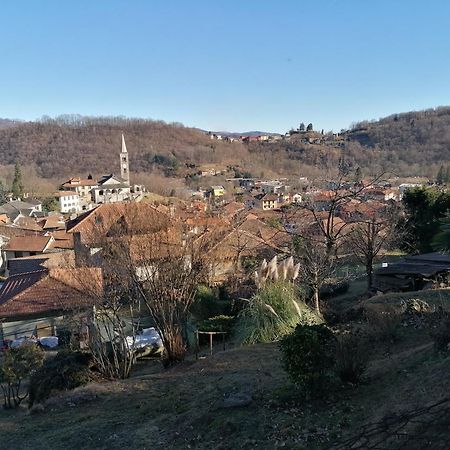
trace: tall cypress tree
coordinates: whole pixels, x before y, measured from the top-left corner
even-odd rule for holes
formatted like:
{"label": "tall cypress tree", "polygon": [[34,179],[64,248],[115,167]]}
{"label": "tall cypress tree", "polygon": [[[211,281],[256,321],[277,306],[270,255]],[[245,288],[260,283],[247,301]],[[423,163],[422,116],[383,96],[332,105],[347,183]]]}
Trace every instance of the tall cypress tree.
{"label": "tall cypress tree", "polygon": [[7,202],[7,198],[6,193],[3,182],[4,181],[0,180],[0,205],[3,204]]}
{"label": "tall cypress tree", "polygon": [[14,177],[11,190],[12,190],[13,196],[15,198],[21,198],[23,194],[24,186],[23,188],[22,176],[20,167],[19,163],[16,163],[15,166]]}
{"label": "tall cypress tree", "polygon": [[444,169],[443,165],[441,165],[438,172],[436,179],[436,182],[438,185],[442,185],[444,183],[445,175]]}

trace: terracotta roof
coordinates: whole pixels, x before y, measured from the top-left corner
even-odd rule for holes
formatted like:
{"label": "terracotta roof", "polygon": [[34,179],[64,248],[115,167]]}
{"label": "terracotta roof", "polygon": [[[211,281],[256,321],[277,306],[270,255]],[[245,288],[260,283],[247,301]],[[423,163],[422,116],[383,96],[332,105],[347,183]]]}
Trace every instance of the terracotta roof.
{"label": "terracotta roof", "polygon": [[[0,318],[13,318],[32,315],[44,315],[50,313],[90,306],[101,298],[103,287],[101,269],[84,268],[82,269],[58,269],[44,270],[12,276],[8,278],[0,290]],[[88,283],[90,288],[85,289]]]}
{"label": "terracotta roof", "polygon": [[40,252],[44,252],[47,248],[52,238],[51,236],[18,236],[10,239],[10,240],[3,249],[6,251],[21,251]]}
{"label": "terracotta roof", "polygon": [[64,230],[57,230],[50,233],[54,240],[52,243],[52,248],[55,249],[74,249],[73,234],[69,233],[68,233]]}
{"label": "terracotta roof", "polygon": [[205,230],[223,226],[229,225],[229,221],[224,218],[206,216],[196,215],[192,216],[194,217],[189,217],[184,220],[185,224],[191,227],[203,227]]}
{"label": "terracotta roof", "polygon": [[268,225],[260,220],[256,218],[248,217],[244,222],[239,225],[239,229],[251,233],[260,239],[261,239],[269,245],[273,245],[279,247],[283,247],[291,243],[292,237],[287,233],[283,227],[276,227]]}
{"label": "terracotta roof", "polygon": [[68,251],[48,253],[26,257],[14,258],[8,260],[8,268],[10,276],[29,272],[39,271],[52,268],[75,268],[75,257],[73,249]]}
{"label": "terracotta roof", "polygon": [[56,193],[55,192],[55,197],[60,197],[77,196],[78,198],[78,194],[76,192],[72,191],[60,191]]}
{"label": "terracotta roof", "polygon": [[144,234],[132,236],[128,243],[131,258],[135,261],[145,261],[163,259],[169,257],[174,257],[182,255],[183,241],[183,234],[180,226],[149,234]]}
{"label": "terracotta roof", "polygon": [[60,228],[64,230],[65,230],[65,223],[61,216],[57,215],[53,215],[55,216],[49,216],[41,219],[39,223],[41,224],[43,229],[45,230],[50,229],[56,229]]}
{"label": "terracotta roof", "polygon": [[96,186],[97,184],[96,180],[90,179],[83,179],[75,177],[74,177],[62,184],[63,187],[67,187],[88,186]]}
{"label": "terracotta roof", "polygon": [[0,290],[0,306],[21,292],[27,289],[37,282],[47,274],[47,270],[40,270],[9,277],[9,278],[5,281]]}
{"label": "terracotta roof", "polygon": [[228,216],[232,217],[244,209],[245,209],[245,205],[243,203],[235,202],[230,202],[222,208],[223,213],[224,213]]}
{"label": "terracotta roof", "polygon": [[118,233],[126,233],[132,230],[143,233],[153,232],[168,226],[172,220],[169,216],[157,210],[154,206],[147,203],[137,203],[117,202],[119,203],[105,204],[101,205],[81,215],[67,223],[67,233],[81,232],[83,243],[94,242],[97,237],[107,235],[112,236]]}
{"label": "terracotta roof", "polygon": [[276,202],[278,200],[278,196],[274,194],[265,194],[261,199],[262,202],[267,201]]}
{"label": "terracotta roof", "polygon": [[8,237],[19,236],[33,236],[37,233],[34,231],[21,229],[16,227],[12,224],[1,224],[0,222],[0,235]]}
{"label": "terracotta roof", "polygon": [[14,226],[26,230],[36,231],[40,232],[42,231],[42,227],[35,219],[31,217],[27,217],[19,216],[14,222]]}

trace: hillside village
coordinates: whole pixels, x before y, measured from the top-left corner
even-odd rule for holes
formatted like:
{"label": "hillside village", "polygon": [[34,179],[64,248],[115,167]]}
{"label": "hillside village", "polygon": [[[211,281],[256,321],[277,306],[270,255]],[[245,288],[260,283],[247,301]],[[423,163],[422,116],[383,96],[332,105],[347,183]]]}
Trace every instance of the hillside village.
{"label": "hillside village", "polygon": [[[100,176],[75,174],[59,183],[52,195],[39,199],[24,191],[17,164],[12,191],[4,193],[5,202],[0,207],[1,286],[0,291],[0,338],[5,356],[8,352],[37,351],[43,365],[25,384],[10,384],[18,393],[4,396],[6,411],[16,408],[16,413],[0,419],[9,421],[22,412],[20,392],[27,388],[31,411],[51,403],[54,393],[82,389],[91,397],[91,390],[118,380],[130,381],[152,376],[190,376],[205,372],[209,384],[216,383],[214,363],[232,366],[239,375],[233,382],[237,387],[219,397],[207,394],[222,416],[233,413],[226,421],[239,431],[234,439],[228,438],[226,429],[216,432],[203,444],[186,429],[176,434],[170,421],[153,425],[158,446],[175,440],[176,448],[195,447],[204,448],[228,441],[223,448],[235,448],[248,439],[266,449],[275,442],[312,444],[316,448],[349,448],[345,442],[362,442],[357,427],[382,419],[388,412],[351,419],[355,427],[320,420],[319,431],[301,432],[284,416],[311,385],[298,383],[288,370],[288,380],[280,365],[287,356],[277,348],[302,329],[332,330],[336,351],[332,370],[344,384],[333,395],[349,397],[357,412],[365,400],[364,383],[371,383],[381,397],[385,396],[383,377],[392,376],[391,369],[375,383],[383,346],[388,344],[389,352],[415,351],[417,344],[429,350],[433,338],[442,352],[449,344],[446,325],[450,279],[450,256],[438,251],[423,237],[438,234],[446,204],[450,208],[447,169],[442,165],[434,181],[424,178],[398,178],[383,174],[369,178],[343,164],[332,178],[285,177],[269,178],[252,176],[244,166],[220,164],[197,165],[188,162],[176,172],[190,182],[165,197],[152,193],[142,184],[133,183],[132,146],[127,146],[125,134],[116,134],[117,153],[111,164],[111,173]],[[271,408],[276,405],[276,420],[290,432],[253,432],[234,423],[234,414],[254,414],[254,408]],[[444,382],[430,398],[447,411]],[[254,367],[263,364],[271,379],[254,380]],[[336,416],[348,417],[344,400],[337,401]],[[83,382],[60,374],[81,369]],[[292,394],[282,401],[277,396],[292,381]],[[433,233],[422,221],[423,214],[434,216]],[[407,415],[412,408],[402,399],[398,407]],[[125,395],[133,395],[133,385],[123,384]],[[408,387],[399,378],[395,387],[401,392]],[[309,405],[322,409],[313,393]],[[411,245],[422,248],[420,252],[404,252]],[[246,382],[260,386],[261,393],[249,388]],[[129,437],[117,441],[142,445]],[[416,436],[416,427],[408,424],[411,436]],[[210,427],[194,426],[206,435]],[[257,423],[268,424],[265,412]],[[176,391],[187,382],[180,378]],[[417,370],[424,370],[414,355]],[[75,438],[71,445],[84,448]],[[271,362],[262,362],[267,351]],[[87,411],[81,402],[79,415]],[[113,401],[107,395],[99,402]],[[50,418],[45,412],[38,421]],[[442,364],[436,355],[433,364]],[[390,431],[383,439],[391,441]],[[31,432],[22,424],[24,434]]]}
{"label": "hillside village", "polygon": [[[323,182],[322,187],[311,184],[306,176],[295,180],[281,179],[268,180],[249,177],[226,178],[227,186],[215,185],[183,193],[184,199],[149,200],[144,186],[129,183],[132,178],[124,134],[118,156],[120,175],[110,174],[95,180],[90,174],[87,178],[73,177],[62,183],[54,198],[59,203],[53,203],[55,210],[43,211],[43,202],[25,197],[11,200],[0,206],[1,269],[6,279],[0,295],[0,316],[4,321],[0,328],[3,340],[15,339],[39,330],[32,320],[26,320],[28,329],[22,333],[21,314],[23,301],[28,302],[27,316],[37,314],[41,322],[45,301],[39,303],[38,310],[33,312],[34,296],[32,286],[41,282],[41,277],[49,273],[48,283],[52,284],[52,271],[60,271],[70,278],[71,270],[77,270],[97,224],[101,224],[105,232],[116,222],[129,221],[132,214],[144,217],[151,224],[153,219],[181,226],[185,233],[199,237],[207,236],[212,240],[209,250],[219,262],[210,274],[212,284],[226,283],[229,278],[246,277],[246,268],[250,260],[252,268],[277,255],[289,254],[293,238],[301,232],[321,225],[318,221],[332,221],[332,225],[342,227],[381,217],[392,206],[400,203],[405,192],[422,185],[418,183],[405,183],[394,186],[386,179],[346,181],[341,177],[333,181]],[[212,167],[204,174],[211,177],[228,175],[227,170],[223,171]],[[65,296],[66,285],[57,282],[56,290],[62,289],[60,296]],[[48,313],[53,316],[56,302],[51,298]],[[44,334],[56,328],[44,327]],[[15,324],[10,330],[7,323],[11,321]],[[41,273],[35,279],[29,273]],[[291,185],[292,180],[297,184],[296,190]],[[23,286],[11,290],[10,285]],[[89,252],[96,254],[93,247]]]}
{"label": "hillside village", "polygon": [[445,56],[449,41],[450,2],[253,2],[169,1],[3,2],[1,10],[0,141],[0,450],[450,450],[450,105],[450,60]]}

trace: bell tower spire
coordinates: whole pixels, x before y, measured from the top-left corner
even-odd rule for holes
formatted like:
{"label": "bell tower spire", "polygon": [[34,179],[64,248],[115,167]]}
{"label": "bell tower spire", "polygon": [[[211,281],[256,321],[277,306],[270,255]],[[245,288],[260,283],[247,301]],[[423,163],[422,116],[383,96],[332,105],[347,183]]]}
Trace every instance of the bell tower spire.
{"label": "bell tower spire", "polygon": [[129,165],[128,154],[125,141],[124,135],[122,133],[122,143],[120,157],[120,168],[121,178],[125,180],[128,185],[130,184],[129,171]]}

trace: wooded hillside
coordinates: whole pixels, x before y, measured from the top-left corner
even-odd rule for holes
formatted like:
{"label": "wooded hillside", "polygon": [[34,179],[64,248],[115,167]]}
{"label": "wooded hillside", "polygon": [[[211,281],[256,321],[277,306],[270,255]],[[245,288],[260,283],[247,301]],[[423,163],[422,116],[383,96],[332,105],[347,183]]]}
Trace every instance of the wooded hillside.
{"label": "wooded hillside", "polygon": [[202,131],[175,124],[139,119],[126,119],[121,117],[89,118],[78,116],[63,116],[56,119],[43,119],[37,122],[16,122],[2,119],[0,129],[0,158],[2,167],[19,161],[23,166],[35,167],[37,175],[44,178],[61,179],[71,175],[97,175],[118,171],[117,157],[120,147],[120,134],[124,132],[130,156],[130,169],[133,174],[154,172],[176,174],[177,169],[186,163],[199,164],[214,163],[240,165],[257,177],[271,174],[308,176],[319,175],[326,171],[334,171],[343,158],[349,166],[360,166],[365,174],[387,171],[403,176],[420,175],[435,177],[440,164],[450,164],[450,106],[435,109],[394,115],[372,122],[360,122],[341,135],[339,140],[322,143],[304,143],[297,134],[288,139],[274,142],[253,142],[249,144],[212,140]]}
{"label": "wooded hillside", "polygon": [[307,165],[323,169],[335,168],[338,164],[340,159],[344,158],[349,165],[360,166],[366,174],[387,171],[402,176],[425,175],[431,177],[435,177],[440,165],[450,163],[450,107],[441,107],[434,109],[393,115],[376,121],[366,121],[355,124],[352,128],[341,135],[343,141],[330,142],[319,145],[302,143],[298,135],[294,135],[289,141],[280,141],[272,144],[258,143],[252,144],[250,149],[257,154],[271,152],[265,157],[271,158],[275,166],[284,167],[289,166],[289,161],[301,162]]}
{"label": "wooded hillside", "polygon": [[443,163],[450,161],[450,107],[441,107],[435,109],[391,115],[376,122],[362,122],[355,125],[347,135],[349,140],[347,147],[352,151],[357,154],[366,149],[366,155],[375,152],[385,163],[386,167],[393,166],[401,173],[412,172],[417,175],[431,169],[434,176],[438,167]]}
{"label": "wooded hillside", "polygon": [[23,166],[34,165],[39,175],[45,178],[62,178],[72,175],[86,175],[90,173],[96,175],[118,171],[118,156],[121,146],[121,133],[124,133],[130,157],[130,169],[133,173],[150,171],[156,166],[176,166],[188,160],[197,163],[232,162],[236,163],[245,158],[247,151],[245,146],[236,142],[231,146],[223,142],[212,141],[201,131],[185,127],[179,124],[167,124],[163,122],[146,120],[117,118],[84,118],[77,116],[65,116],[57,119],[48,119],[43,121],[22,123],[0,129],[0,157],[3,165],[13,164],[18,160]]}

